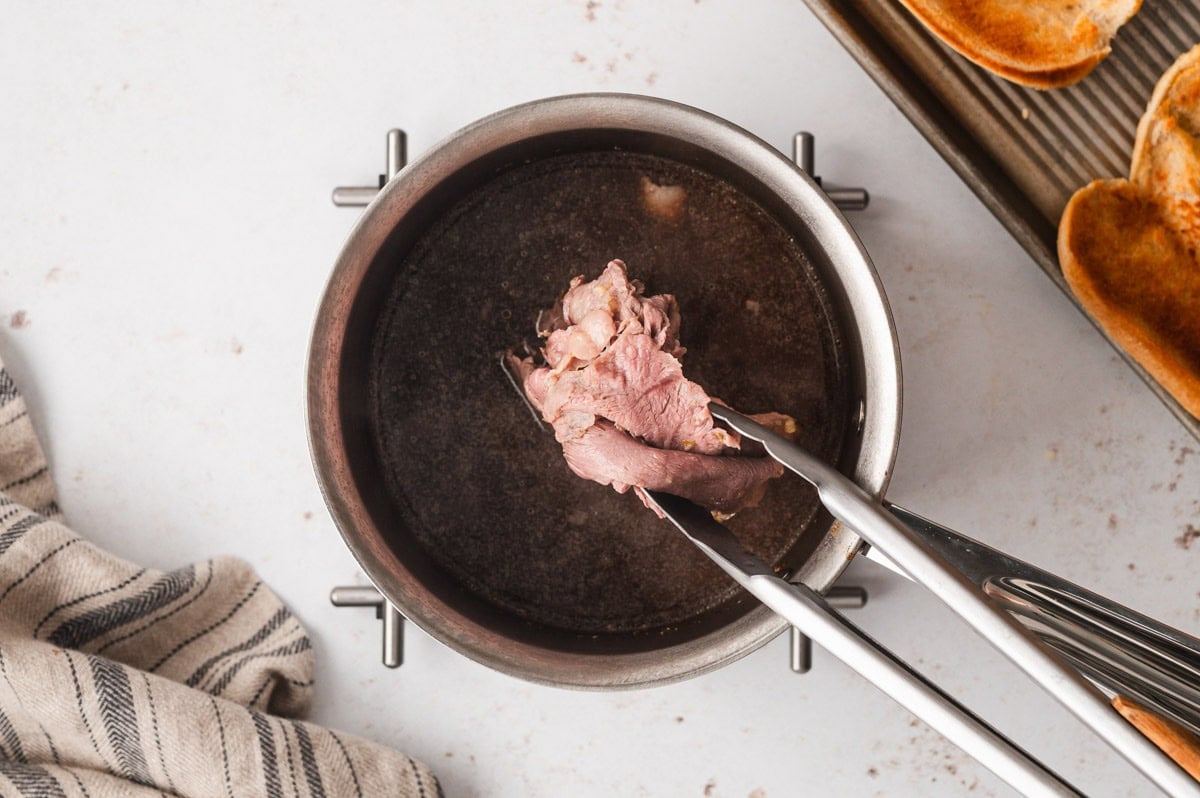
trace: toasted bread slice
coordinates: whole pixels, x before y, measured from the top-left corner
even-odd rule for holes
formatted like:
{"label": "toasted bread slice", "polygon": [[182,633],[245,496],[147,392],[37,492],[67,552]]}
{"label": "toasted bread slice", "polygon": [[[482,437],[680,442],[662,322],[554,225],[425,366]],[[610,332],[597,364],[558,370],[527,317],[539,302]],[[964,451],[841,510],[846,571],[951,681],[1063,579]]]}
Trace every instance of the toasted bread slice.
{"label": "toasted bread slice", "polygon": [[1185,54],[1161,77],[1137,132],[1130,179],[1097,180],[1077,192],[1065,208],[1058,231],[1059,260],[1068,284],[1087,312],[1189,412],[1200,418],[1200,50],[1199,46]]}
{"label": "toasted bread slice", "polygon": [[1132,158],[1130,181],[1147,189],[1152,189],[1175,208],[1176,213],[1188,213],[1187,206],[1194,206],[1198,199],[1197,192],[1200,187],[1200,159],[1196,149],[1200,140],[1200,45],[1177,59],[1159,80],[1137,129]]}
{"label": "toasted bread slice", "polygon": [[970,60],[1010,81],[1043,89],[1069,85],[1081,79],[1109,54],[1111,40],[1118,29],[1140,9],[1141,0],[900,0],[916,17],[948,45]]}

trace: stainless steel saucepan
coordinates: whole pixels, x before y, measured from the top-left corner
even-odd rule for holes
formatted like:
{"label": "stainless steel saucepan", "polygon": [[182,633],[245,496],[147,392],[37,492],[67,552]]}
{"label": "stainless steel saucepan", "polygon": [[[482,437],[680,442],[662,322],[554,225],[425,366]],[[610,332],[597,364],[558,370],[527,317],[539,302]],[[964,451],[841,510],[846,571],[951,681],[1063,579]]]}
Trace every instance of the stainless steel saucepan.
{"label": "stainless steel saucepan", "polygon": [[[308,414],[312,455],[325,498],[346,543],[378,589],[407,618],[468,657],[521,678],[563,686],[613,688],[669,682],[701,673],[744,656],[786,629],[788,624],[753,601],[634,500],[569,474],[554,443],[534,429],[505,388],[493,355],[529,334],[538,308],[548,307],[572,276],[619,254],[648,285],[676,293],[688,314],[683,328],[690,374],[742,408],[786,411],[801,420],[807,447],[837,465],[872,495],[881,496],[890,475],[899,434],[901,378],[894,329],[879,280],[859,240],[814,182],[767,144],[722,119],[680,104],[631,95],[582,95],[541,100],[489,116],[441,141],[391,180],[365,210],[338,258],[317,316],[309,357]],[[828,590],[861,546],[859,537],[832,521],[811,492],[767,497],[750,525],[736,518],[732,526],[755,552],[819,593]],[[655,220],[641,209],[642,178],[686,186],[690,216],[675,224]],[[727,340],[753,337],[773,363],[750,362]],[[742,286],[766,286],[751,297]]]}

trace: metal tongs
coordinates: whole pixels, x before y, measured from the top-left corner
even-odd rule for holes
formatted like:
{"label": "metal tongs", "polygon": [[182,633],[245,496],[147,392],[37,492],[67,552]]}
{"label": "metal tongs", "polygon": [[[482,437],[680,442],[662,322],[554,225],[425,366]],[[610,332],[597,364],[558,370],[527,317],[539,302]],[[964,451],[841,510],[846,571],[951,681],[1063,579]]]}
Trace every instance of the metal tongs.
{"label": "metal tongs", "polygon": [[[742,435],[761,443],[771,457],[815,486],[825,509],[865,539],[889,566],[927,588],[1165,792],[1175,796],[1200,796],[1200,785],[1111,707],[1102,689],[1136,698],[1194,730],[1200,721],[1200,642],[1092,593],[902,510],[876,501],[850,479],[776,433],[729,408],[710,403],[711,414]],[[1073,787],[844,618],[815,591],[777,576],[766,562],[746,552],[729,531],[706,510],[686,500],[662,492],[645,491],[659,510],[715,563],[747,591],[1025,795],[1079,795]]]}

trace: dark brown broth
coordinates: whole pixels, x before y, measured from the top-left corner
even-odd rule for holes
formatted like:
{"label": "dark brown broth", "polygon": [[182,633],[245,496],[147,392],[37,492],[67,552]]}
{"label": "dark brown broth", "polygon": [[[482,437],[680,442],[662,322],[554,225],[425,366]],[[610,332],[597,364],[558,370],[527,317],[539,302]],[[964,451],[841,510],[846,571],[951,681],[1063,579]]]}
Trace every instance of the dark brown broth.
{"label": "dark brown broth", "polygon": [[[373,354],[372,419],[388,489],[400,518],[431,556],[467,589],[525,619],[580,633],[638,632],[681,623],[735,595],[731,582],[668,525],[653,516],[632,493],[622,496],[571,475],[552,436],[538,427],[505,380],[496,355],[524,338],[534,340],[533,323],[539,309],[550,306],[578,273],[594,278],[611,258],[620,257],[650,293],[675,293],[681,306],[685,373],[714,395],[747,412],[777,410],[797,417],[804,446],[835,460],[845,428],[844,379],[828,302],[804,253],[775,219],[729,183],[693,168],[658,156],[609,151],[564,155],[514,167],[469,194],[420,240],[402,264],[376,333]],[[774,481],[762,505],[733,519],[729,525],[746,547],[773,563],[782,559],[817,512],[816,495],[794,476]],[[641,202],[643,176],[687,189],[686,209],[680,221],[662,221],[646,213]]]}

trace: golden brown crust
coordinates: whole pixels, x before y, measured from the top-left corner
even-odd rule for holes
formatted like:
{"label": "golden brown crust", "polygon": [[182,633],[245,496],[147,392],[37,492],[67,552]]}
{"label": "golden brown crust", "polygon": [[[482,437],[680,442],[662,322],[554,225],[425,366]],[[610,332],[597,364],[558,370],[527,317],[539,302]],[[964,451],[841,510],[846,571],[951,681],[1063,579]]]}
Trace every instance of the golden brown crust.
{"label": "golden brown crust", "polygon": [[1161,78],[1139,127],[1129,179],[1097,180],[1075,193],[1065,209],[1058,230],[1059,260],[1070,288],[1090,315],[1189,412],[1200,417],[1200,197],[1200,125],[1193,124],[1193,117],[1200,116],[1200,50],[1199,46],[1180,58]]}
{"label": "golden brown crust", "polygon": [[1195,152],[1200,133],[1200,45],[1177,59],[1158,81],[1145,113],[1139,123],[1134,145],[1130,175],[1132,181],[1145,187],[1156,186],[1161,193],[1176,196],[1193,196],[1200,181],[1200,161]]}
{"label": "golden brown crust", "polygon": [[1109,44],[1116,31],[1140,8],[1140,0],[961,0],[900,0],[916,17],[948,45],[973,62],[1011,81],[1039,88],[1050,88],[1069,85],[1083,78],[1110,52]]}
{"label": "golden brown crust", "polygon": [[1015,71],[999,65],[989,66],[984,64],[980,65],[997,75],[1014,83],[1042,90],[1065,87],[1078,82],[1089,74],[1107,54],[1106,52],[1075,66],[1044,72],[1023,72]]}

